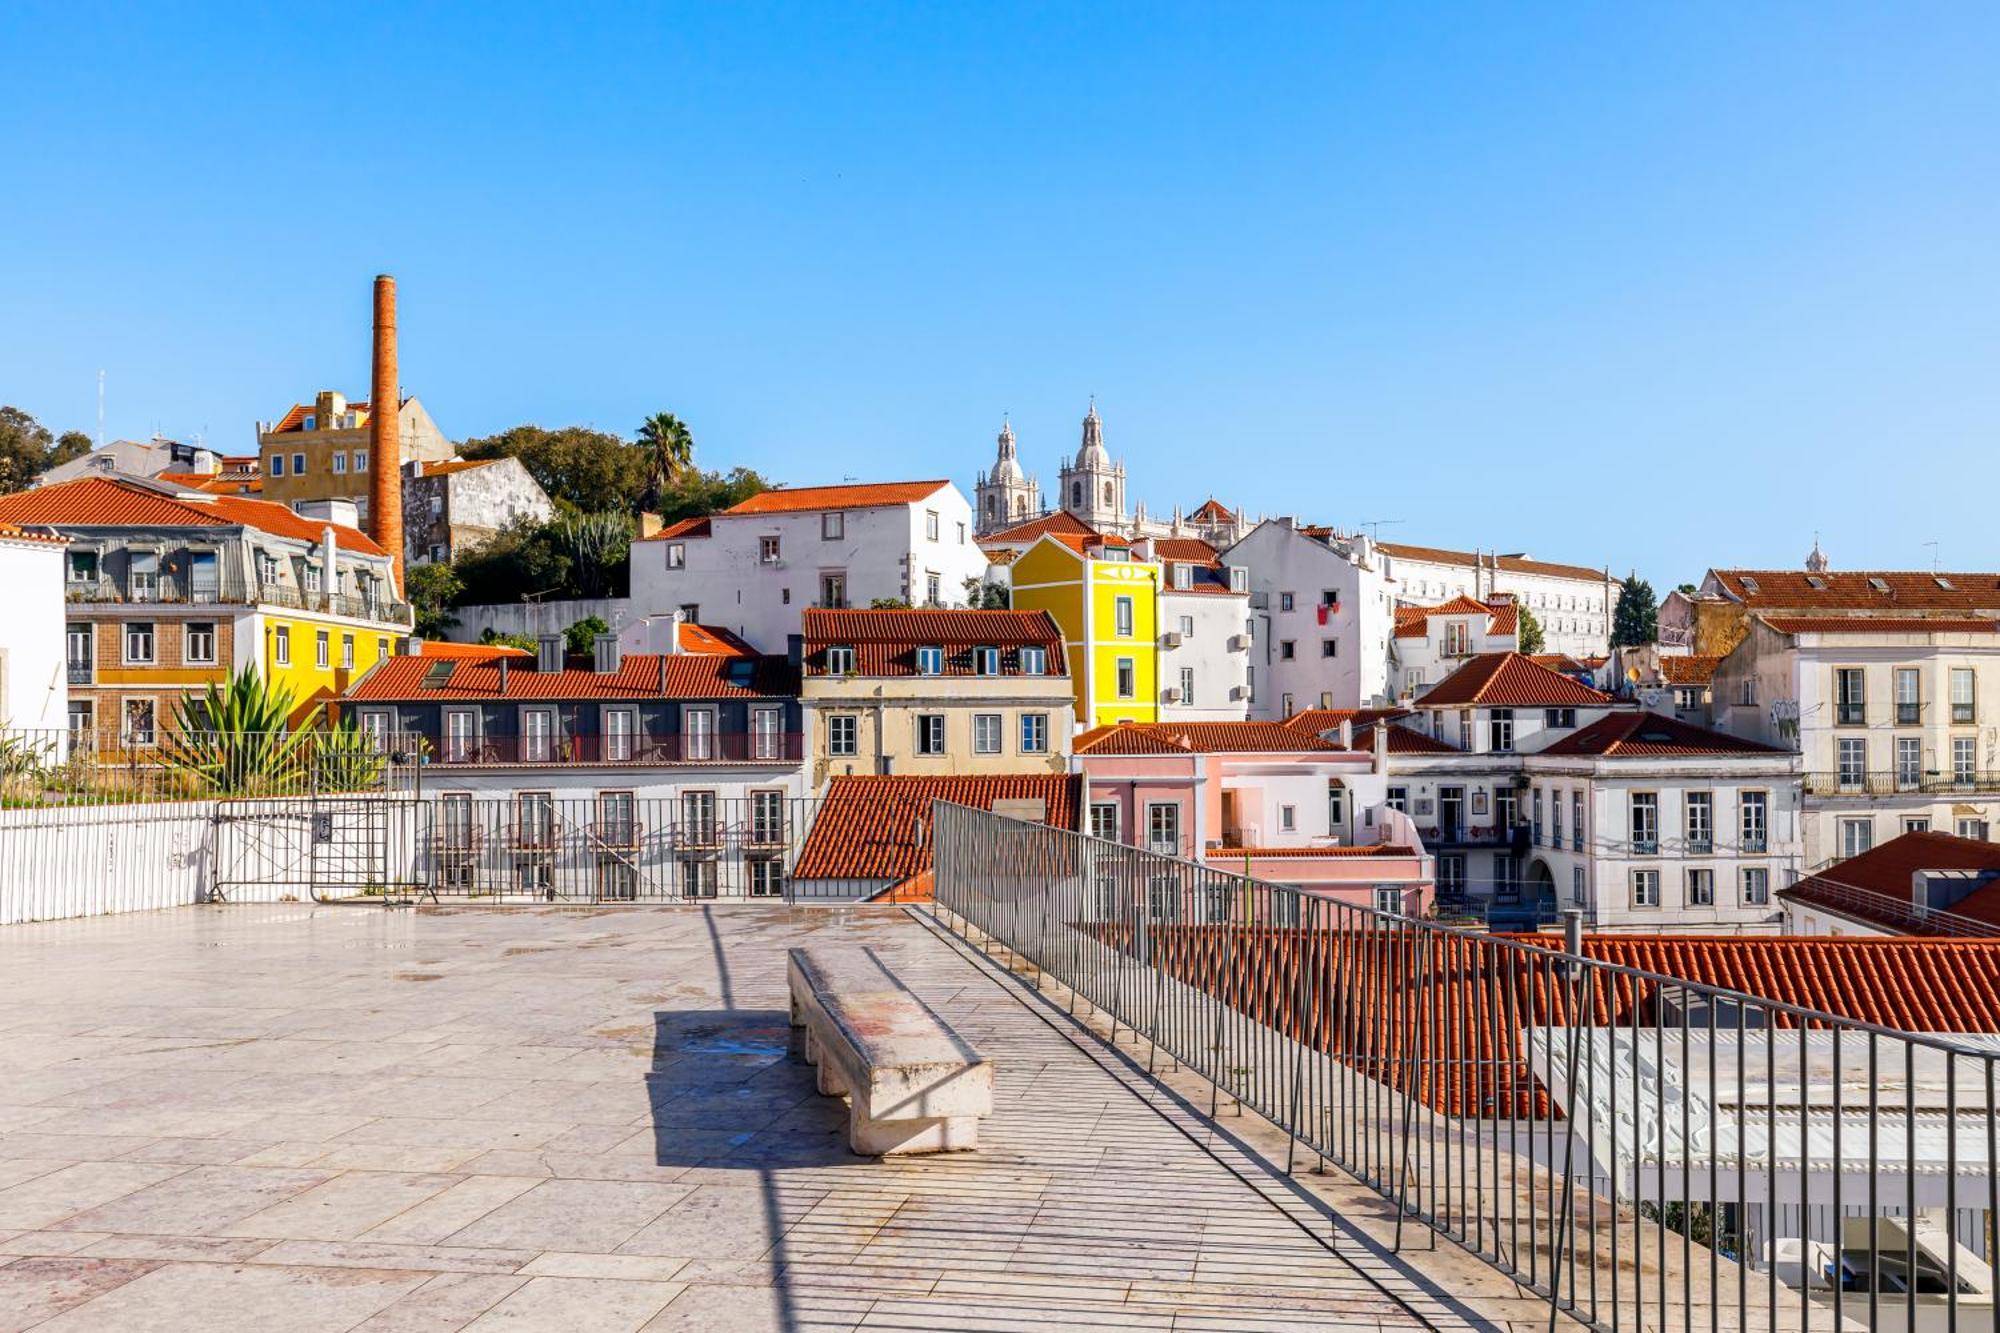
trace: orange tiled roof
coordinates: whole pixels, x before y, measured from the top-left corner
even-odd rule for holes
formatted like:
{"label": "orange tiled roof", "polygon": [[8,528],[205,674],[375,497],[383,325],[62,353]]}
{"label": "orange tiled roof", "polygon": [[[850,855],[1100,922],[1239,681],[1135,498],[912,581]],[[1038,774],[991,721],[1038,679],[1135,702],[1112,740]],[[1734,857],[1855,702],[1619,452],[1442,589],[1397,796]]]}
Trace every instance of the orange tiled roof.
{"label": "orange tiled roof", "polygon": [[1578,674],[1586,672],[1590,669],[1586,663],[1566,654],[1529,654],[1528,659],[1537,664],[1565,674]]}
{"label": "orange tiled roof", "polygon": [[949,480],[855,484],[811,487],[781,487],[761,492],[724,511],[725,515],[738,515],[881,507],[921,502],[951,484]]}
{"label": "orange tiled roof", "polygon": [[1359,751],[1373,751],[1376,726],[1387,726],[1388,753],[1398,755],[1440,755],[1462,753],[1456,746],[1393,720],[1387,720],[1356,728],[1353,734],[1353,747]]}
{"label": "orange tiled roof", "polygon": [[1776,747],[1695,726],[1664,715],[1641,711],[1614,712],[1543,748],[1538,754],[1559,756],[1648,757],[1679,757],[1736,755],[1765,756],[1789,753]]}
{"label": "orange tiled roof", "polygon": [[1178,562],[1210,566],[1220,564],[1219,552],[1210,543],[1198,538],[1180,538],[1166,537],[1154,539],[1153,544],[1156,558]]}
{"label": "orange tiled roof", "polygon": [[1505,652],[1477,655],[1418,700],[1421,707],[1461,706],[1522,707],[1600,705],[1612,703],[1612,697],[1516,653]]}
{"label": "orange tiled roof", "polygon": [[1188,521],[1208,525],[1215,525],[1234,522],[1235,515],[1212,496],[1188,516]]}
{"label": "orange tiled roof", "polygon": [[1062,774],[983,775],[834,777],[793,870],[794,879],[890,880],[904,881],[930,870],[932,858],[931,823],[933,802],[941,801],[987,810],[1002,800],[1041,800],[1048,825],[1072,831],[1078,827],[1082,777]]}
{"label": "orange tiled roof", "polygon": [[858,676],[917,676],[916,649],[929,645],[944,650],[943,676],[976,676],[973,650],[981,646],[1001,649],[1001,674],[1018,675],[1018,649],[1037,646],[1045,650],[1045,676],[1066,675],[1062,633],[1048,612],[974,609],[844,610],[810,608],[803,612],[803,642],[807,675],[825,675],[825,651],[832,646],[854,647]]}
{"label": "orange tiled roof", "polygon": [[212,494],[255,494],[261,492],[263,485],[261,476],[226,472],[214,474],[198,473],[164,472],[153,477],[155,481]]}
{"label": "orange tiled roof", "polygon": [[1068,511],[1060,510],[991,533],[979,539],[980,544],[1024,545],[1032,542],[1045,533],[1065,533],[1078,536],[1094,535],[1095,530]]}
{"label": "orange tiled roof", "polygon": [[491,465],[503,461],[497,458],[473,459],[454,458],[445,460],[421,463],[419,476],[428,477],[454,474]]}
{"label": "orange tiled roof", "polygon": [[1393,557],[1408,560],[1473,568],[1483,561],[1503,571],[1591,581],[1602,583],[1606,581],[1605,571],[1586,567],[1535,560],[1519,555],[1492,555],[1392,542],[1377,542],[1377,548]]}
{"label": "orange tiled roof", "polygon": [[68,544],[70,539],[60,534],[32,532],[13,524],[0,523],[0,538],[11,540],[33,542],[59,546]]}
{"label": "orange tiled roof", "polygon": [[639,539],[645,541],[661,541],[673,539],[702,538],[710,536],[712,531],[711,517],[700,516],[681,519],[664,527],[650,536]]}
{"label": "orange tiled roof", "polygon": [[1072,750],[1077,754],[1252,753],[1343,753],[1337,744],[1298,731],[1278,722],[1252,721],[1154,723],[1122,722],[1095,728],[1077,737]]}
{"label": "orange tiled roof", "polygon": [[1707,655],[1677,655],[1660,657],[1660,672],[1663,680],[1669,685],[1704,685],[1710,683],[1716,668],[1722,660],[1721,656]]}
{"label": "orange tiled roof", "polygon": [[1518,636],[1520,607],[1511,597],[1494,599],[1486,604],[1491,616],[1488,628],[1488,634],[1503,636]]}
{"label": "orange tiled roof", "polygon": [[1976,617],[1848,616],[1793,616],[1765,614],[1760,618],[1773,629],[1785,634],[1822,633],[1874,634],[1880,635],[1922,633],[2000,633],[2000,621]]}
{"label": "orange tiled roof", "polygon": [[[1985,882],[1948,909],[1953,915],[2000,927],[2000,844],[1932,832],[1909,832],[1778,891],[1780,899],[1831,911],[1906,935],[1926,933],[1936,927],[1917,914],[1913,902],[1913,874],[1924,871],[1985,871]],[[1859,898],[1843,890],[1852,889],[1879,896]]]}
{"label": "orange tiled roof", "polygon": [[1305,734],[1317,735],[1336,730],[1344,720],[1358,727],[1384,717],[1406,717],[1410,710],[1399,707],[1357,709],[1303,709],[1284,719],[1282,725]]}
{"label": "orange tiled roof", "polygon": [[419,700],[584,700],[783,697],[796,694],[795,681],[786,662],[779,657],[749,661],[711,654],[626,654],[617,672],[601,674],[579,667],[544,673],[523,667],[509,669],[503,691],[498,660],[459,661],[440,684],[425,683],[435,661],[421,656],[397,656],[377,666],[351,687],[346,698],[355,702]]}
{"label": "orange tiled roof", "polygon": [[[305,416],[316,413],[315,404],[294,404],[273,428],[271,433],[282,433],[302,430]],[[369,404],[365,401],[348,401],[343,411],[356,413],[359,424],[365,424],[369,411]]]}
{"label": "orange tiled roof", "polygon": [[163,494],[158,488],[124,478],[89,476],[0,497],[0,521],[59,527],[181,527],[246,526],[279,536],[310,542],[320,541],[325,528],[332,525],[341,548],[379,556],[385,552],[368,537],[355,528],[302,517],[282,504],[244,497],[217,495],[200,497]]}
{"label": "orange tiled roof", "polygon": [[421,645],[419,656],[432,659],[449,659],[490,662],[505,657],[511,659],[526,658],[534,656],[528,650],[512,645],[496,643],[464,643],[426,639]]}
{"label": "orange tiled roof", "polygon": [[1751,609],[1834,614],[1859,611],[1884,613],[2000,611],[2000,574],[1908,571],[1834,571],[1719,569],[1710,571],[1727,597]]}
{"label": "orange tiled roof", "polygon": [[721,626],[706,626],[690,622],[682,622],[677,627],[678,643],[682,653],[717,654],[742,658],[754,657],[759,655],[754,647],[733,632]]}

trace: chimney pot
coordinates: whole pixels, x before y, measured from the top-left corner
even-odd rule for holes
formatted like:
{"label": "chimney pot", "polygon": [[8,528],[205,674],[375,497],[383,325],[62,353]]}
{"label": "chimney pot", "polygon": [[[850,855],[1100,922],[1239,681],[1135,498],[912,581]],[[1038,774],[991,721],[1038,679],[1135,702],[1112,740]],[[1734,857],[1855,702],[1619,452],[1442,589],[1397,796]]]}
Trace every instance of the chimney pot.
{"label": "chimney pot", "polygon": [[621,669],[622,658],[618,636],[613,633],[604,633],[596,636],[594,640],[593,669],[598,674],[615,674]]}
{"label": "chimney pot", "polygon": [[564,638],[561,634],[546,633],[538,636],[537,643],[536,668],[537,672],[556,672],[564,669]]}

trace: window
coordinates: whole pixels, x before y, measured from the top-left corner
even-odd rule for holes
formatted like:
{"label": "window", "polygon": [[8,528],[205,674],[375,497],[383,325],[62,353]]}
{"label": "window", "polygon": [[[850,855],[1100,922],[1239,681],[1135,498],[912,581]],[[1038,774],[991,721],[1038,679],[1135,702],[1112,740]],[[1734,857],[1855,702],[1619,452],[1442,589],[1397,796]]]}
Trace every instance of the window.
{"label": "window", "polygon": [[355,664],[355,642],[353,634],[343,634],[342,639],[341,665],[345,669],[352,670]]}
{"label": "window", "polygon": [[1563,846],[1563,797],[1561,791],[1553,791],[1550,797],[1550,846],[1559,849]]}
{"label": "window", "polygon": [[97,552],[87,551],[71,551],[68,556],[67,569],[68,582],[82,584],[94,584],[99,578],[99,558]]}
{"label": "window", "polygon": [[290,626],[278,626],[272,631],[273,659],[278,666],[288,666],[291,661]]}
{"label": "window", "polygon": [[1922,765],[1921,760],[1922,743],[1919,737],[1897,737],[1895,742],[1896,782],[1898,790],[1914,790],[1920,785]]}
{"label": "window", "polygon": [[1841,854],[1843,858],[1859,855],[1872,848],[1872,819],[1844,819],[1839,822]]}
{"label": "window", "polygon": [[1747,906],[1762,906],[1769,903],[1769,870],[1763,867],[1744,867],[1741,873],[1741,895],[1743,904]]}
{"label": "window", "polygon": [[1584,849],[1585,836],[1584,819],[1584,796],[1581,790],[1572,793],[1571,806],[1572,848],[1579,851]]}
{"label": "window", "polygon": [[1184,640],[1192,640],[1195,632],[1195,621],[1192,615],[1184,615],[1179,618],[1179,628]]}
{"label": "window", "polygon": [[285,458],[283,454],[275,453],[270,458],[269,475],[275,478],[286,476],[285,463]]}
{"label": "window", "polygon": [[1458,745],[1461,750],[1468,752],[1472,751],[1474,744],[1474,729],[1473,714],[1471,710],[1460,710],[1457,715],[1458,723]]}
{"label": "window", "polygon": [[826,608],[835,609],[845,608],[848,604],[847,600],[846,581],[844,573],[826,573],[821,575],[821,605]]}
{"label": "window", "polygon": [[1446,623],[1443,650],[1445,656],[1464,656],[1469,654],[1469,625],[1459,620]]}
{"label": "window", "polygon": [[1520,826],[1519,798],[1516,790],[1511,787],[1504,787],[1496,790],[1494,797],[1494,812],[1496,828],[1504,834]]}
{"label": "window", "polygon": [[1763,854],[1768,848],[1768,793],[1760,791],[1747,791],[1740,794],[1739,819],[1740,853]]}
{"label": "window", "polygon": [[1192,588],[1193,578],[1192,566],[1184,563],[1175,563],[1172,567],[1172,585],[1177,590],[1188,590]]}
{"label": "window", "polygon": [[856,655],[854,647],[842,645],[826,648],[824,656],[826,674],[834,676],[853,675],[856,670]]}
{"label": "window", "polygon": [[305,461],[307,456],[302,452],[295,452],[292,456],[292,471],[295,476],[303,476],[306,470]]}
{"label": "window", "polygon": [[1587,903],[1588,894],[1586,869],[1582,864],[1572,865],[1572,904],[1580,907]]}
{"label": "window", "polygon": [[1926,816],[1905,817],[1902,821],[1902,830],[1904,834],[1929,832],[1931,828],[1931,819]]}
{"label": "window", "polygon": [[1337,656],[1338,641],[1331,639],[1322,639],[1322,658],[1333,658]]}
{"label": "window", "polygon": [[153,622],[127,621],[124,631],[124,663],[134,665],[149,665],[156,662],[155,627]]}
{"label": "window", "polygon": [[1046,651],[1038,647],[1025,647],[1018,650],[1017,660],[1020,675],[1041,675],[1046,673]]}
{"label": "window", "polygon": [[844,512],[829,512],[822,514],[821,528],[823,541],[844,540]]}
{"label": "window", "polygon": [[520,759],[525,762],[548,762],[552,757],[553,711],[547,708],[530,708],[521,710],[521,740]]}
{"label": "window", "polygon": [[1120,809],[1116,802],[1100,801],[1091,803],[1089,821],[1090,836],[1108,842],[1117,842],[1119,837]]}
{"label": "window", "polygon": [[1975,676],[1972,668],[1952,668],[1950,673],[1951,719],[1953,723],[1962,724],[1972,723],[1975,719]]}
{"label": "window", "polygon": [[330,635],[328,630],[316,630],[315,635],[315,654],[316,666],[323,671],[331,666]]}
{"label": "window", "polygon": [[774,707],[755,707],[750,710],[751,734],[751,758],[756,761],[776,761],[784,758],[783,731],[783,709]]}
{"label": "window", "polygon": [[1195,703],[1195,669],[1191,667],[1180,667],[1179,672],[1180,703],[1184,706],[1193,707]]}
{"label": "window", "polygon": [[1973,785],[1977,779],[1976,740],[1972,737],[1954,737],[1951,741],[1954,785],[1967,786]]}
{"label": "window", "polygon": [[212,664],[216,662],[216,627],[214,622],[191,622],[185,622],[183,629],[183,658],[187,664]]}
{"label": "window", "polygon": [[1846,726],[1865,725],[1866,719],[1864,671],[1857,668],[1841,668],[1835,670],[1836,697],[1836,724]]}
{"label": "window", "polygon": [[1489,715],[1489,745],[1492,752],[1511,753],[1514,747],[1514,714],[1511,708],[1492,709]]}
{"label": "window", "polygon": [[358,449],[353,452],[353,463],[352,470],[356,473],[365,473],[368,469],[368,451],[364,449]]}
{"label": "window", "polygon": [[1295,594],[1290,591],[1281,591],[1279,595],[1279,611],[1290,612],[1294,610],[1295,602]]}
{"label": "window", "polygon": [[1281,660],[1291,660],[1295,658],[1295,642],[1291,640],[1282,640],[1279,645],[1279,656]]}
{"label": "window", "polygon": [[1916,725],[1920,720],[1921,711],[1920,688],[1920,674],[1917,668],[1898,667],[1894,674],[1895,717],[1898,725]]}
{"label": "window", "polygon": [[923,756],[942,756],[945,752],[945,717],[941,714],[921,714],[916,716],[916,754]]}
{"label": "window", "polygon": [[1531,811],[1532,843],[1537,846],[1544,844],[1543,790],[1537,786],[1531,793]]}
{"label": "window", "polygon": [[999,649],[991,647],[978,647],[973,652],[974,667],[977,674],[983,676],[995,676],[1000,674],[1001,653]]}
{"label": "window", "polygon": [[1956,821],[1955,830],[1956,836],[1973,841],[1989,841],[1989,825],[1987,820],[1975,818],[1960,818]]}
{"label": "window", "polygon": [[1552,729],[1573,729],[1577,724],[1575,708],[1553,708],[1545,710],[1545,726]]}
{"label": "window", "polygon": [[716,759],[717,714],[713,707],[684,707],[682,711],[682,759],[693,761],[703,761]]}
{"label": "window", "polygon": [[1339,836],[1346,826],[1345,799],[1345,788],[1335,779],[1329,786],[1328,795],[1328,821],[1329,832],[1335,836]]}
{"label": "window", "polygon": [[377,649],[377,661],[385,659],[390,656],[388,639],[385,637],[378,637],[376,645]]}
{"label": "window", "polygon": [[686,845],[703,848],[716,846],[720,842],[716,793],[706,790],[683,791],[681,798],[681,841]]}
{"label": "window", "polygon": [[781,539],[776,536],[764,536],[759,538],[759,560],[761,564],[774,565],[781,563]]}
{"label": "window", "polygon": [[678,542],[667,543],[666,554],[666,567],[671,570],[677,570],[685,568],[685,544]]}
{"label": "window", "polygon": [[1632,905],[1636,908],[1655,908],[1659,906],[1659,871],[1651,869],[1631,871],[1631,883]]}
{"label": "window", "polygon": [[152,746],[156,739],[155,723],[156,711],[156,701],[150,698],[126,698],[123,702],[123,733],[126,744],[137,746]]}
{"label": "window", "polygon": [[1837,744],[1837,779],[1842,788],[1858,788],[1863,784],[1866,768],[1866,744],[1863,738],[1840,738]]}
{"label": "window", "polygon": [[94,679],[95,627],[89,623],[68,624],[66,631],[67,682],[72,685],[91,684]]}
{"label": "window", "polygon": [[632,758],[635,730],[635,712],[628,708],[605,709],[602,716],[603,726],[602,757],[607,760],[626,761]]}
{"label": "window", "polygon": [[1128,596],[1121,596],[1115,599],[1115,632],[1118,637],[1131,637],[1134,633],[1134,600]]}
{"label": "window", "polygon": [[944,657],[942,649],[937,646],[921,646],[916,651],[916,664],[918,672],[923,675],[935,676],[941,674],[943,669]]}
{"label": "window", "polygon": [[1388,786],[1385,791],[1385,807],[1398,812],[1406,812],[1408,801],[1408,791],[1406,786]]}
{"label": "window", "polygon": [[967,540],[967,527],[965,523],[961,522],[956,524],[957,540],[958,544],[962,546],[966,544]]}
{"label": "window", "polygon": [[1296,831],[1296,806],[1287,804],[1279,806],[1279,827],[1281,832],[1291,833]]}
{"label": "window", "polygon": [[1158,802],[1147,805],[1147,850],[1164,855],[1177,855],[1181,849],[1180,834],[1181,807],[1178,803]]}
{"label": "window", "polygon": [[1401,914],[1404,906],[1404,895],[1401,887],[1393,886],[1377,885],[1374,891],[1374,904],[1376,912],[1391,915]]}
{"label": "window", "polygon": [[1441,854],[1436,860],[1437,890],[1440,896],[1459,897],[1464,894],[1466,879],[1466,857],[1462,854]]}
{"label": "window", "polygon": [[746,862],[749,874],[748,892],[751,897],[780,897],[783,893],[783,863],[781,858],[769,856],[749,857]]}
{"label": "window", "polygon": [[1685,800],[1686,849],[1690,854],[1705,855],[1713,851],[1713,794],[1707,791],[1687,792]]}
{"label": "window", "polygon": [[827,717],[827,738],[829,755],[837,757],[850,757],[858,754],[858,716],[850,714],[838,714]]}
{"label": "window", "polygon": [[128,558],[128,597],[135,602],[153,602],[159,600],[158,555],[150,552],[132,552]]}
{"label": "window", "polygon": [[1690,868],[1686,873],[1686,904],[1692,906],[1705,907],[1714,906],[1713,870],[1709,868]]}
{"label": "window", "polygon": [[935,607],[942,605],[942,587],[940,574],[934,571],[928,571],[926,575],[926,605]]}
{"label": "window", "polygon": [[1658,795],[1650,792],[1635,792],[1630,795],[1630,832],[1633,851],[1640,854],[1651,854],[1659,850]]}
{"label": "window", "polygon": [[1117,697],[1121,699],[1133,699],[1136,694],[1136,669],[1134,659],[1127,657],[1116,659],[1116,683]]}
{"label": "window", "polygon": [[[692,899],[710,899],[718,896],[718,867],[714,856],[687,856],[680,861],[682,897]],[[632,883],[618,892],[606,893],[607,897],[636,898],[637,883]]]}
{"label": "window", "polygon": [[446,762],[467,762],[478,757],[478,715],[474,710],[461,708],[446,709],[444,716],[444,756]]}
{"label": "window", "polygon": [[1025,754],[1042,754],[1048,752],[1048,714],[1039,712],[1030,712],[1021,715],[1021,751]]}
{"label": "window", "polygon": [[973,749],[976,754],[999,754],[1002,748],[1002,715],[997,713],[978,713],[973,715]]}
{"label": "window", "polygon": [[926,511],[925,519],[926,539],[934,542],[939,540],[940,528],[940,517],[937,511]]}
{"label": "window", "polygon": [[347,468],[347,454],[343,451],[336,450],[331,453],[331,470],[334,475],[345,475]]}

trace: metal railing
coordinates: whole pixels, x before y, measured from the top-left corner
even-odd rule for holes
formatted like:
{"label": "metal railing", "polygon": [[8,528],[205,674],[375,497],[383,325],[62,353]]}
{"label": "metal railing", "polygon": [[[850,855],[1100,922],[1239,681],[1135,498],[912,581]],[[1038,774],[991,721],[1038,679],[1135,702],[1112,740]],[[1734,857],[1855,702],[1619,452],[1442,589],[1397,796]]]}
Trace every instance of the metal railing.
{"label": "metal railing", "polygon": [[485,733],[470,737],[428,737],[427,763],[447,766],[569,764],[677,765],[682,764],[796,764],[803,758],[803,736],[796,732],[720,731],[703,735],[677,732],[556,736]]}
{"label": "metal railing", "polygon": [[1407,1224],[1432,1229],[1548,1299],[1551,1310],[1601,1328],[1837,1328],[1849,1317],[1874,1328],[2000,1327],[1991,1292],[1989,1217],[2000,1216],[1995,1046],[1978,1038],[1908,1033],[1500,936],[1445,928],[1060,830],[943,804],[934,813],[936,912],[949,928],[1005,947],[1048,980],[1148,1043],[1147,1061],[1174,1060],[1210,1082],[1210,1115],[1224,1096],[1275,1122],[1298,1148],[1336,1162],[1391,1203],[1398,1248]]}
{"label": "metal railing", "polygon": [[1927,769],[1916,772],[1860,772],[1816,771],[1803,774],[1805,795],[1817,797],[1857,797],[1917,794],[1943,795],[2000,793],[2000,770],[1978,770],[1962,773]]}
{"label": "metal railing", "polygon": [[0,729],[0,809],[112,805],[226,797],[269,797],[379,790],[389,784],[401,766],[392,761],[389,748],[355,732],[335,730],[259,732],[231,731],[185,732],[178,729],[170,710],[157,710],[126,725],[56,729]]}
{"label": "metal railing", "polygon": [[1820,908],[1857,917],[1911,935],[2000,939],[2000,926],[1946,909],[1920,906],[1911,898],[1900,898],[1857,886],[1837,882],[1822,872],[1789,890],[1794,901],[1808,907]]}

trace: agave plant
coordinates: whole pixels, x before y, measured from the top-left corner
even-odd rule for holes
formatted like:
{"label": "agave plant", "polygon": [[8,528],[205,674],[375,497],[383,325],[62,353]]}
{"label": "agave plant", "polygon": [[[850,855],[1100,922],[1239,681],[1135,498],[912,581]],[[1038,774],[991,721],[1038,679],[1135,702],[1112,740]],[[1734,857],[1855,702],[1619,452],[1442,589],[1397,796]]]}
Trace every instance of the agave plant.
{"label": "agave plant", "polygon": [[580,594],[587,599],[615,595],[629,555],[633,532],[632,520],[626,515],[614,512],[596,512],[565,517],[554,525],[555,546],[571,561],[571,576]]}
{"label": "agave plant", "polygon": [[388,757],[377,748],[372,738],[360,730],[350,714],[333,728],[316,733],[312,737],[311,770],[315,791],[345,792],[364,790],[379,786],[387,769]]}
{"label": "agave plant", "polygon": [[174,725],[162,736],[161,756],[166,766],[183,775],[199,793],[222,795],[271,795],[299,791],[310,777],[311,728],[321,712],[316,704],[300,722],[301,730],[292,730],[293,699],[289,690],[273,686],[248,667],[233,674],[226,686],[211,684],[203,695],[184,697],[176,703]]}

